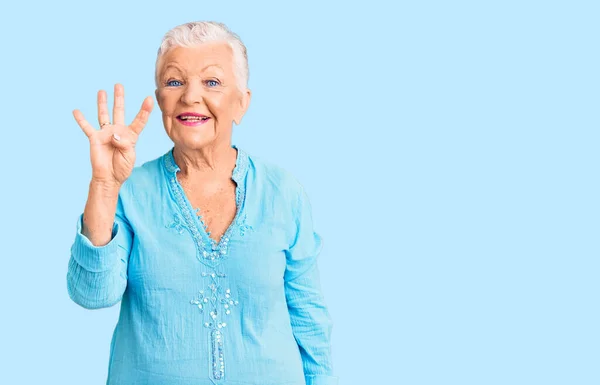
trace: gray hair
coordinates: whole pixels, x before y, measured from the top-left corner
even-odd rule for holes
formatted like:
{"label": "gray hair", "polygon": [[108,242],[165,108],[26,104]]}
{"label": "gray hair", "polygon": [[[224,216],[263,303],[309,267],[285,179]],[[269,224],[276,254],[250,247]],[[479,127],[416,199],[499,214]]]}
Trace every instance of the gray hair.
{"label": "gray hair", "polygon": [[183,24],[175,27],[166,33],[158,50],[155,71],[155,81],[157,89],[159,84],[158,77],[160,58],[170,49],[177,46],[188,47],[197,46],[205,43],[218,42],[224,42],[229,44],[233,51],[234,71],[238,89],[243,92],[247,90],[247,86],[249,75],[247,52],[246,48],[239,36],[231,31],[225,24],[211,21],[198,21]]}

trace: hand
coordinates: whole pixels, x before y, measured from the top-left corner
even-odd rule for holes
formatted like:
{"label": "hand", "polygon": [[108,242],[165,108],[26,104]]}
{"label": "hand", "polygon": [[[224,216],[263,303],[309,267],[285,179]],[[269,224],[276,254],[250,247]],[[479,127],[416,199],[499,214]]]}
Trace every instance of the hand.
{"label": "hand", "polygon": [[129,126],[125,126],[124,90],[122,85],[116,83],[114,90],[113,123],[111,123],[107,105],[107,93],[101,89],[98,93],[98,118],[101,130],[97,130],[89,124],[79,110],[74,110],[73,114],[78,124],[89,139],[90,143],[90,153],[92,169],[92,181],[111,186],[119,187],[130,175],[135,163],[135,145],[139,135],[146,125],[150,113],[153,107],[153,99],[149,96],[144,99],[140,110],[133,121]]}

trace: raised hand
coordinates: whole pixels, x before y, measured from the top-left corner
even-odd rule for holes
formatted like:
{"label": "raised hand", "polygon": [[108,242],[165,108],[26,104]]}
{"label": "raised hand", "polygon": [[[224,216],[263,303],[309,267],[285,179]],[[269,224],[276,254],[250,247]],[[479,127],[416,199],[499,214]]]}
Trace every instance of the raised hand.
{"label": "raised hand", "polygon": [[100,130],[96,129],[86,121],[80,110],[74,110],[73,115],[78,124],[89,139],[90,143],[90,153],[92,169],[92,182],[119,187],[130,175],[135,163],[135,145],[139,135],[144,128],[153,107],[153,99],[149,96],[144,99],[140,110],[130,125],[125,125],[124,90],[123,85],[115,84],[114,91],[113,122],[111,122],[107,105],[107,97],[106,92],[102,90],[98,92],[98,118]]}

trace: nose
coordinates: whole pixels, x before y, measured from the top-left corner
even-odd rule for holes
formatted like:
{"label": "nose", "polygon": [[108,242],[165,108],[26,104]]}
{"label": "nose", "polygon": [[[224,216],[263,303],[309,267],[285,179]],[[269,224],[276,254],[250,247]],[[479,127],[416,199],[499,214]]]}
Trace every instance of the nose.
{"label": "nose", "polygon": [[189,81],[185,86],[185,88],[181,96],[181,102],[187,105],[191,105],[198,104],[203,102],[203,96],[204,90],[200,81]]}

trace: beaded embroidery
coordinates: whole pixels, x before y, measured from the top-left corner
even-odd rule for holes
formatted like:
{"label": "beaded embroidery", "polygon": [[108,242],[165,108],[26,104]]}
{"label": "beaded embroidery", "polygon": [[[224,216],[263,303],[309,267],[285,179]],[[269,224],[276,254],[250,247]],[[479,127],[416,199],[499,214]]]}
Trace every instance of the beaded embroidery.
{"label": "beaded embroidery", "polygon": [[[201,273],[202,277],[210,280],[203,290],[199,290],[197,296],[190,301],[191,305],[196,306],[205,318],[204,327],[208,329],[210,334],[210,351],[209,362],[213,381],[222,381],[225,376],[225,352],[223,328],[227,326],[225,319],[239,302],[233,298],[230,288],[224,289],[220,282],[227,277],[225,273],[220,270],[220,263],[227,255],[230,238],[235,228],[239,228],[242,236],[250,227],[245,222],[245,215],[241,216],[245,195],[244,185],[242,180],[248,167],[248,159],[246,154],[237,148],[238,155],[232,178],[236,183],[236,204],[237,210],[234,220],[218,242],[209,237],[203,223],[189,203],[182,188],[177,179],[176,174],[180,170],[173,158],[172,150],[164,155],[164,164],[169,174],[169,181],[175,200],[181,211],[183,220],[176,214],[174,222],[166,227],[175,229],[181,235],[186,229],[194,241],[197,253],[197,259],[209,270]],[[203,233],[198,229],[202,227]]]}
{"label": "beaded embroidery", "polygon": [[201,313],[210,310],[209,317],[209,321],[204,322],[204,327],[210,330],[211,360],[212,375],[215,380],[219,380],[223,379],[225,372],[224,349],[222,329],[228,325],[225,321],[226,316],[231,315],[231,309],[239,304],[238,300],[233,300],[230,289],[223,289],[219,282],[221,278],[226,278],[225,273],[209,273],[203,272],[201,276],[210,278],[211,282],[208,286],[210,290],[206,293],[203,289],[199,291],[197,297],[191,300],[190,303],[198,308]]}

